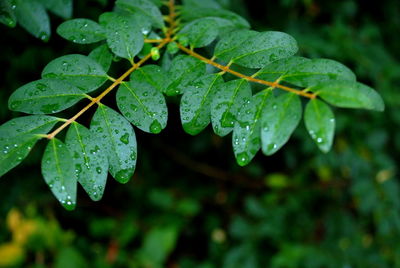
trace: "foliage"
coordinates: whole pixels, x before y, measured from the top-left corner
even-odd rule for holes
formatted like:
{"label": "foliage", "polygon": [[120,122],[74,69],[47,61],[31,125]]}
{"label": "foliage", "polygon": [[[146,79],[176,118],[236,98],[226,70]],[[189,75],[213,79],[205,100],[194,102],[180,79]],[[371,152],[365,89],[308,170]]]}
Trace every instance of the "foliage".
{"label": "foliage", "polygon": [[[139,159],[134,176],[125,186],[109,180],[101,201],[93,203],[78,186],[79,204],[74,212],[63,212],[40,177],[40,157],[47,144],[45,139],[39,141],[23,163],[5,175],[0,188],[0,241],[6,248],[15,250],[11,232],[6,227],[6,215],[18,207],[24,218],[39,220],[45,223],[47,234],[54,234],[48,227],[58,221],[61,233],[72,235],[67,239],[59,240],[54,245],[40,243],[49,239],[41,236],[23,245],[24,259],[18,267],[87,267],[88,263],[94,267],[282,267],[399,267],[400,208],[398,170],[399,148],[398,84],[400,71],[397,35],[392,35],[398,25],[399,1],[386,0],[380,5],[359,4],[355,1],[262,1],[211,1],[186,1],[193,9],[203,2],[212,7],[229,7],[241,13],[259,30],[280,29],[299,40],[300,55],[311,58],[332,58],[352,67],[359,80],[378,89],[386,103],[385,113],[373,113],[330,107],[335,115],[335,138],[331,152],[320,154],[300,122],[283,149],[267,157],[259,153],[247,167],[239,168],[231,155],[232,140],[211,133],[216,129],[207,128],[195,137],[183,134],[179,113],[180,98],[172,89],[168,95],[168,127],[156,135],[147,135],[142,131],[136,131]],[[28,36],[23,31],[5,30],[3,34],[9,45],[3,44],[2,65],[6,66],[0,92],[0,117],[3,122],[21,114],[6,110],[6,100],[13,89],[38,78],[45,63],[64,54],[80,53],[96,59],[102,49],[109,51],[106,44],[91,54],[98,43],[82,46],[66,43],[54,35],[47,45]],[[175,71],[174,78],[187,67],[171,65],[171,59],[186,58],[179,53],[175,58],[176,45],[172,43],[166,48],[172,55],[160,51],[164,70]],[[118,75],[130,67],[128,62],[115,58],[109,73],[107,64],[110,54],[98,60],[109,75]],[[85,6],[84,1],[79,1],[85,8],[74,7],[77,17],[97,18],[101,13],[96,6]],[[233,90],[241,81],[226,73],[224,85]],[[81,125],[90,126],[94,108],[77,119]],[[253,93],[242,82],[243,94],[257,94],[263,88],[251,82]],[[56,116],[69,118],[79,111],[79,104]],[[199,48],[194,51],[212,57],[212,48]],[[118,107],[111,96],[101,101],[109,107]],[[56,138],[65,141],[63,134],[75,134],[73,123],[69,130],[59,134]],[[279,101],[294,101],[285,94],[275,94]],[[247,75],[254,73],[232,64],[233,69]],[[213,68],[200,63],[208,73],[216,72]],[[301,98],[301,107],[306,107],[307,99]],[[147,49],[140,57],[151,51],[147,43]],[[163,85],[165,76],[156,85]],[[280,118],[272,115],[267,121]],[[183,94],[187,86],[179,89]],[[166,79],[173,79],[170,73]]]}
{"label": "foliage", "polygon": [[[0,169],[2,175],[21,162],[33,146],[36,140],[47,137],[50,141],[43,155],[42,172],[45,180],[58,200],[68,209],[75,208],[77,183],[81,183],[92,199],[99,200],[104,192],[107,169],[118,182],[125,183],[131,178],[135,169],[137,154],[135,133],[130,123],[145,132],[158,134],[166,127],[168,112],[164,95],[182,94],[180,111],[183,128],[189,134],[196,135],[202,131],[212,122],[216,134],[224,136],[232,132],[234,154],[240,166],[247,165],[260,149],[267,155],[273,154],[286,143],[298,124],[302,113],[300,96],[310,99],[305,108],[304,119],[309,134],[323,152],[331,150],[335,126],[335,119],[331,108],[319,98],[334,106],[348,108],[360,108],[383,111],[385,106],[379,95],[372,89],[358,82],[352,71],[336,61],[324,59],[308,59],[294,56],[298,49],[296,40],[286,33],[274,31],[259,32],[248,29],[249,25],[245,20],[226,10],[209,8],[207,3],[203,3],[204,13],[192,15],[188,4],[176,7],[173,0],[165,3],[169,13],[166,19],[168,27],[164,22],[158,3],[147,0],[116,0],[116,11],[100,14],[99,23],[88,19],[75,19],[62,23],[56,31],[65,39],[81,44],[101,43],[92,53],[92,57],[79,54],[66,55],[49,62],[42,72],[42,79],[27,84],[17,89],[9,99],[10,110],[43,116],[37,118],[25,117],[9,121],[0,128],[2,153]],[[160,51],[164,46],[172,44],[189,56],[173,56],[164,51],[166,57],[173,57],[171,65],[194,66],[189,68],[167,71],[163,60],[161,66],[153,65],[142,66],[151,58],[156,62],[160,57]],[[109,60],[104,63],[102,59],[109,59],[111,51],[117,57],[128,60],[133,66],[116,80],[108,75]],[[91,100],[89,104],[70,119],[47,117],[41,114],[54,114],[67,109],[85,98]],[[92,105],[99,106],[88,129],[75,122]],[[116,99],[117,105],[123,116],[111,108],[101,103],[104,97],[119,85]],[[42,128],[42,121],[65,121],[62,125],[50,133],[36,128]],[[213,57],[209,59],[195,52],[193,48],[201,48],[208,46],[214,47]],[[99,89],[108,79],[113,83],[95,98],[87,94]],[[65,143],[54,137],[60,132],[71,125]],[[17,124],[15,120],[39,122],[28,127]],[[264,88],[252,89],[247,82],[260,83]],[[199,62],[203,62],[216,68],[207,72]],[[239,71],[239,66],[254,74],[246,75]],[[224,19],[228,16],[237,17],[237,21]],[[175,12],[177,7],[182,11],[182,18]],[[237,79],[227,78],[225,74],[233,74]],[[273,89],[281,89],[289,93],[277,92]],[[135,63],[135,56],[142,58]],[[169,74],[177,79],[168,79]],[[110,51],[103,45],[105,41]],[[130,74],[129,81],[124,81]]]}

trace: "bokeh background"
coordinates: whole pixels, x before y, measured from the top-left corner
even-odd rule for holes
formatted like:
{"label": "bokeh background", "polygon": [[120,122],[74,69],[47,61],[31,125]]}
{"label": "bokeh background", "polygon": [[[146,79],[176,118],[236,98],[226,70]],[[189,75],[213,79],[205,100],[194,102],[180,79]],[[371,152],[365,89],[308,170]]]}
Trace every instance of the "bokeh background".
{"label": "bokeh background", "polygon": [[[287,146],[270,158],[259,154],[249,166],[240,169],[234,161],[230,138],[217,138],[209,128],[195,138],[185,134],[180,124],[176,99],[169,102],[170,116],[167,129],[158,136],[137,132],[139,159],[136,174],[128,184],[122,186],[109,178],[103,200],[93,203],[80,189],[77,209],[72,212],[66,212],[52,195],[40,174],[40,159],[45,143],[41,142],[24,163],[0,179],[0,267],[67,267],[200,268],[254,268],[261,267],[284,268],[311,268],[400,267],[400,195],[398,167],[400,146],[400,0],[367,1],[359,0],[277,0],[271,1],[219,0],[221,4],[247,18],[257,31],[277,30],[289,33],[298,40],[302,56],[331,58],[342,62],[354,70],[361,81],[377,89],[386,102],[385,113],[341,109],[335,110],[337,128],[333,151],[323,155],[308,136],[302,123]],[[20,27],[12,29],[0,24],[0,124],[18,115],[7,110],[7,97],[18,87],[39,77],[42,69],[50,60],[68,53],[87,53],[91,48],[68,43],[54,32],[63,19],[51,15],[52,35],[47,44],[33,37]],[[112,8],[113,0],[75,0],[73,17],[84,17],[96,20],[101,13]],[[90,115],[79,122],[86,124]]]}

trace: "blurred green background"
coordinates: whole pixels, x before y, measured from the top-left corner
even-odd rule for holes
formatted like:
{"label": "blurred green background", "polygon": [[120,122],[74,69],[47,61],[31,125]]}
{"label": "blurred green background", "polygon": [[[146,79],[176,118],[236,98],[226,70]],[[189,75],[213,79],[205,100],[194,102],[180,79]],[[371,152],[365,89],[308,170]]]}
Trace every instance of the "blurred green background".
{"label": "blurred green background", "polygon": [[[230,138],[220,139],[208,129],[195,138],[185,134],[180,125],[178,108],[174,102],[169,103],[170,115],[167,130],[156,136],[136,131],[139,147],[139,159],[135,177],[126,185],[121,185],[109,179],[103,200],[93,203],[80,189],[77,209],[72,212],[65,211],[51,193],[41,177],[39,163],[45,143],[41,142],[24,163],[3,177],[0,182],[0,267],[121,267],[156,268],[160,267],[183,268],[251,268],[261,267],[284,268],[304,267],[309,268],[400,267],[400,189],[397,164],[400,150],[400,88],[400,0],[371,1],[353,0],[292,0],[266,1],[220,0],[222,4],[247,18],[257,31],[274,30],[287,32],[297,39],[303,56],[331,58],[344,63],[355,71],[360,81],[377,89],[386,102],[386,111],[382,113],[348,110],[336,110],[337,131],[333,150],[327,154],[322,154],[307,135],[304,126],[299,127],[288,144],[274,156],[268,157],[259,154],[249,166],[241,169],[236,165],[232,151]],[[18,115],[7,110],[7,98],[16,88],[39,77],[42,69],[51,59],[70,53],[87,53],[89,48],[69,43],[56,35],[55,29],[63,20],[51,15],[52,35],[48,44],[36,39],[19,27],[11,29],[1,24],[0,85],[0,124]],[[74,1],[74,17],[85,17],[95,19],[103,12],[111,9],[114,1],[100,0]],[[91,115],[80,122],[86,124]]]}

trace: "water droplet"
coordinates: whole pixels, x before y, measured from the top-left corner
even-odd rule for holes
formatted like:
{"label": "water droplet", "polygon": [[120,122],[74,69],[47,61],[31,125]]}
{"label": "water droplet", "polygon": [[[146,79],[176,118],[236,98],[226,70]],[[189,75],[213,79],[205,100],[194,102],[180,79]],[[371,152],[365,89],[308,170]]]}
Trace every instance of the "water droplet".
{"label": "water droplet", "polygon": [[323,141],[323,139],[319,137],[318,139],[317,137],[317,143],[322,143]]}
{"label": "water droplet", "polygon": [[247,154],[247,153],[244,152],[237,155],[237,161],[240,166],[244,166],[248,164],[249,158]]}
{"label": "water droplet", "polygon": [[157,134],[161,132],[162,128],[161,124],[156,120],[155,120],[151,123],[150,128],[151,133]]}
{"label": "water droplet", "polygon": [[129,142],[129,135],[130,134],[126,133],[122,136],[121,135],[120,141],[124,143],[124,144],[128,144]]}
{"label": "water droplet", "polygon": [[101,174],[102,170],[101,167],[97,167],[96,170],[97,173],[100,174]]}

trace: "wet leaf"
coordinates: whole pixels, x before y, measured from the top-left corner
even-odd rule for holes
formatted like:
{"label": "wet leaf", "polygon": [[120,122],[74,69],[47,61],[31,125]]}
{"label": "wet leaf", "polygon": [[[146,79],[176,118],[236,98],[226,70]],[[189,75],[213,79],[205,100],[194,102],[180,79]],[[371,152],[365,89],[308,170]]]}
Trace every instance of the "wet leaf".
{"label": "wet leaf", "polygon": [[8,104],[11,110],[23,112],[31,114],[47,114],[59,112],[70,107],[86,96],[83,92],[74,86],[63,81],[55,79],[41,79],[29,83],[19,88],[10,96]]}
{"label": "wet leaf", "polygon": [[186,36],[188,39],[190,47],[196,48],[203,47],[209,45],[218,35],[219,30],[218,29],[217,24],[214,19],[210,18],[202,18],[193,21],[185,25],[179,33],[179,36]]}
{"label": "wet leaf", "polygon": [[252,93],[251,88],[249,84],[246,80],[242,79],[236,79],[220,85],[218,86],[218,90],[215,95],[212,101],[211,106],[211,120],[213,128],[215,133],[220,136],[224,136],[228,134],[232,131],[234,126],[237,119],[236,117],[242,107],[243,104],[248,101],[252,97]]}
{"label": "wet leaf", "polygon": [[0,177],[16,166],[26,157],[39,139],[42,138],[36,134],[47,134],[59,120],[58,118],[44,115],[34,115],[30,116],[26,116],[13,119],[0,126]]}
{"label": "wet leaf", "polygon": [[101,199],[105,188],[108,171],[108,163],[107,156],[104,150],[101,149],[99,142],[95,137],[97,136],[85,127],[75,122],[71,124],[71,125],[67,133],[66,140],[66,146],[71,154],[74,167],[75,176],[84,189],[88,194],[92,200],[97,201]]}
{"label": "wet leaf", "polygon": [[318,99],[314,99],[309,101],[305,108],[304,119],[305,125],[311,137],[316,143],[320,150],[326,153],[331,149],[332,144],[334,135],[335,123],[334,115],[331,109],[328,105]]}
{"label": "wet leaf", "polygon": [[87,19],[74,19],[65,22],[60,25],[57,29],[57,33],[64,38],[75,43],[84,44],[96,43],[106,38],[102,27],[97,23],[91,20]]}
{"label": "wet leaf", "polygon": [[90,58],[97,62],[102,68],[106,73],[109,69],[111,65],[113,57],[113,55],[106,44],[103,44],[92,50],[88,56]]}
{"label": "wet leaf", "polygon": [[46,182],[54,195],[67,210],[74,210],[76,203],[77,181],[75,175],[74,167],[71,155],[66,145],[56,138],[52,138],[49,142],[45,150],[42,160],[42,174]]}
{"label": "wet leaf", "polygon": [[46,66],[42,72],[42,78],[56,78],[67,82],[77,87],[83,92],[88,93],[97,89],[107,80],[107,75],[102,66],[90,57],[78,54],[70,54],[55,59],[46,65]]}
{"label": "wet leaf", "polygon": [[160,28],[164,27],[165,26],[162,15],[159,9],[155,4],[148,0],[119,0],[115,2],[117,6],[134,13],[140,13],[144,15],[150,19],[155,27]]}
{"label": "wet leaf", "polygon": [[112,176],[120,183],[127,183],[133,175],[135,169],[137,156],[137,147],[135,133],[130,123],[121,115],[107,106],[100,104],[96,112],[93,117],[91,124],[90,129],[97,136],[96,139],[101,150],[107,155],[109,163],[109,170]]}

